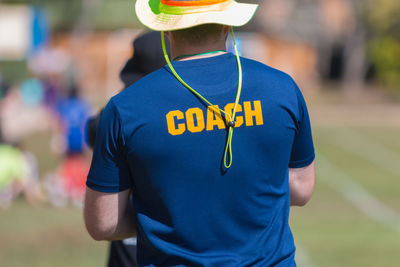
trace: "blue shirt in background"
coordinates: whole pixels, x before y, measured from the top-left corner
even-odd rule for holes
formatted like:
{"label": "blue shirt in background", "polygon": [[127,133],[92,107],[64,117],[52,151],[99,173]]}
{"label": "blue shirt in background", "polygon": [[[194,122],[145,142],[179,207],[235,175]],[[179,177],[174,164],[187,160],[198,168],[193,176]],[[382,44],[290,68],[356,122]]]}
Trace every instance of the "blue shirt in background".
{"label": "blue shirt in background", "polygon": [[[101,192],[117,192],[131,188],[136,211],[138,240],[138,262],[144,266],[295,266],[295,247],[291,231],[288,224],[290,201],[288,178],[288,168],[306,167],[315,159],[309,119],[305,102],[299,89],[288,75],[257,62],[242,58],[243,78],[243,89],[236,116],[236,127],[233,133],[233,163],[231,169],[225,170],[222,163],[227,133],[222,117],[216,109],[209,108],[184,87],[171,73],[167,66],[145,77],[110,100],[101,117],[95,144],[92,164],[87,181],[88,187]],[[238,73],[235,55],[229,54],[194,60],[173,62],[174,68],[183,79],[215,105],[230,113],[236,96],[238,79]]]}
{"label": "blue shirt in background", "polygon": [[85,124],[90,112],[90,107],[88,103],[84,100],[76,97],[72,97],[61,101],[58,105],[58,111],[61,122],[63,127],[64,133],[65,141],[67,145],[67,153],[80,153],[84,151],[85,145],[84,139],[85,135]]}

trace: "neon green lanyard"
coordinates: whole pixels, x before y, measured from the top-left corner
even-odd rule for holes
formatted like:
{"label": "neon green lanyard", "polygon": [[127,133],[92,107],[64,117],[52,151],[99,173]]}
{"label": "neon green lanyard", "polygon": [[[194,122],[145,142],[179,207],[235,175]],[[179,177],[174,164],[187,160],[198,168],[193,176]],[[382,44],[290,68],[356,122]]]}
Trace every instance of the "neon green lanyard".
{"label": "neon green lanyard", "polygon": [[[224,153],[224,165],[227,169],[231,167],[233,158],[232,153],[232,141],[233,131],[235,124],[235,118],[237,106],[240,98],[242,86],[242,69],[239,55],[238,53],[234,35],[233,28],[231,28],[233,41],[235,50],[238,68],[239,75],[238,82],[238,86],[236,98],[232,114],[231,115],[223,110],[219,108],[220,112],[224,114],[230,120],[227,124],[228,128],[228,133],[227,140]],[[171,63],[168,55],[166,50],[164,33],[165,32],[161,31],[161,37],[163,53],[167,63],[172,72],[179,82],[180,82],[190,91],[196,96],[201,99],[210,106],[214,106],[214,105],[194,89],[187,84],[177,73],[173,67]],[[227,158],[229,152],[229,162]]]}
{"label": "neon green lanyard", "polygon": [[214,54],[216,53],[227,52],[223,50],[216,50],[218,51],[213,51],[202,53],[195,54],[181,55],[174,58],[173,61],[184,58],[195,56],[200,56]]}

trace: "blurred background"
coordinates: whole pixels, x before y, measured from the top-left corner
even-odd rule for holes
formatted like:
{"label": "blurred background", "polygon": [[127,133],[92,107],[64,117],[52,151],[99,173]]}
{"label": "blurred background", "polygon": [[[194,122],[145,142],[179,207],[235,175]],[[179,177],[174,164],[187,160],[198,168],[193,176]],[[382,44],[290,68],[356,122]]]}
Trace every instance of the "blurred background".
{"label": "blurred background", "polygon": [[[400,0],[264,0],[260,1],[241,1],[259,3],[260,7],[254,20],[246,26],[236,30],[242,55],[287,72],[297,81],[308,103],[317,154],[317,179],[314,196],[306,208],[293,208],[290,221],[298,250],[296,255],[299,266],[400,266]],[[84,227],[81,208],[85,181],[90,162],[91,153],[84,143],[86,119],[104,106],[109,98],[123,89],[119,74],[125,63],[133,55],[132,41],[145,30],[134,16],[134,0],[0,0],[0,257],[0,266],[105,266],[107,255],[107,243],[91,241]]]}

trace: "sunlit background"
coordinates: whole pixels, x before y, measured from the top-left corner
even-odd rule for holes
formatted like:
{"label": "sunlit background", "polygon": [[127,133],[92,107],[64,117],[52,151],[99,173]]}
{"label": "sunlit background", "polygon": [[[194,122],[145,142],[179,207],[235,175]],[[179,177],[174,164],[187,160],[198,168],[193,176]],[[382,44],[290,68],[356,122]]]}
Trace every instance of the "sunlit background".
{"label": "sunlit background", "polygon": [[[349,266],[400,266],[400,0],[264,0],[260,1],[241,1],[259,3],[260,7],[254,20],[244,27],[236,29],[241,54],[287,72],[296,80],[305,96],[310,112],[317,155],[317,180],[314,196],[305,208],[293,208],[290,222],[295,238],[298,265],[306,267]],[[0,266],[106,266],[108,243],[91,241],[84,227],[81,208],[85,178],[92,152],[79,141],[73,148],[68,147],[67,127],[72,127],[76,136],[84,135],[84,123],[89,116],[97,113],[113,95],[124,88],[118,74],[134,52],[132,46],[133,39],[145,31],[134,16],[134,0],[0,0],[0,130]],[[65,154],[71,149],[76,150],[72,157]]]}

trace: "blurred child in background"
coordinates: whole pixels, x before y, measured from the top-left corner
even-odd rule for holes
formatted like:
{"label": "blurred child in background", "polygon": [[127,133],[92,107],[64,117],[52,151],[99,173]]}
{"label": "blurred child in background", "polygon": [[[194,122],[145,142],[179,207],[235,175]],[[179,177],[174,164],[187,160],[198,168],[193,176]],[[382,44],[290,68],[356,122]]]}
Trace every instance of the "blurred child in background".
{"label": "blurred child in background", "polygon": [[2,119],[7,106],[6,102],[16,98],[10,94],[9,87],[2,80],[0,74],[0,156],[0,208],[6,208],[11,205],[12,201],[22,193],[30,204],[35,205],[42,203],[44,200],[44,196],[39,181],[37,160],[34,154],[29,151],[24,149],[19,145],[17,145],[19,140],[12,145],[4,140]]}
{"label": "blurred child in background", "polygon": [[6,208],[11,205],[12,201],[22,193],[30,204],[37,205],[44,201],[44,196],[39,181],[37,163],[36,157],[28,151],[24,151],[18,147],[0,142],[0,208]]}
{"label": "blurred child in background", "polygon": [[89,167],[89,159],[85,153],[87,148],[85,141],[85,132],[84,134],[85,123],[91,111],[90,104],[79,96],[77,85],[73,84],[69,88],[67,97],[60,100],[57,106],[57,110],[56,115],[58,123],[58,130],[59,134],[56,134],[54,147],[57,152],[64,155],[61,165],[56,172],[47,175],[45,179],[45,185],[48,192],[50,202],[56,206],[65,206],[70,201],[77,206],[81,206],[83,200],[85,189],[85,182]]}

